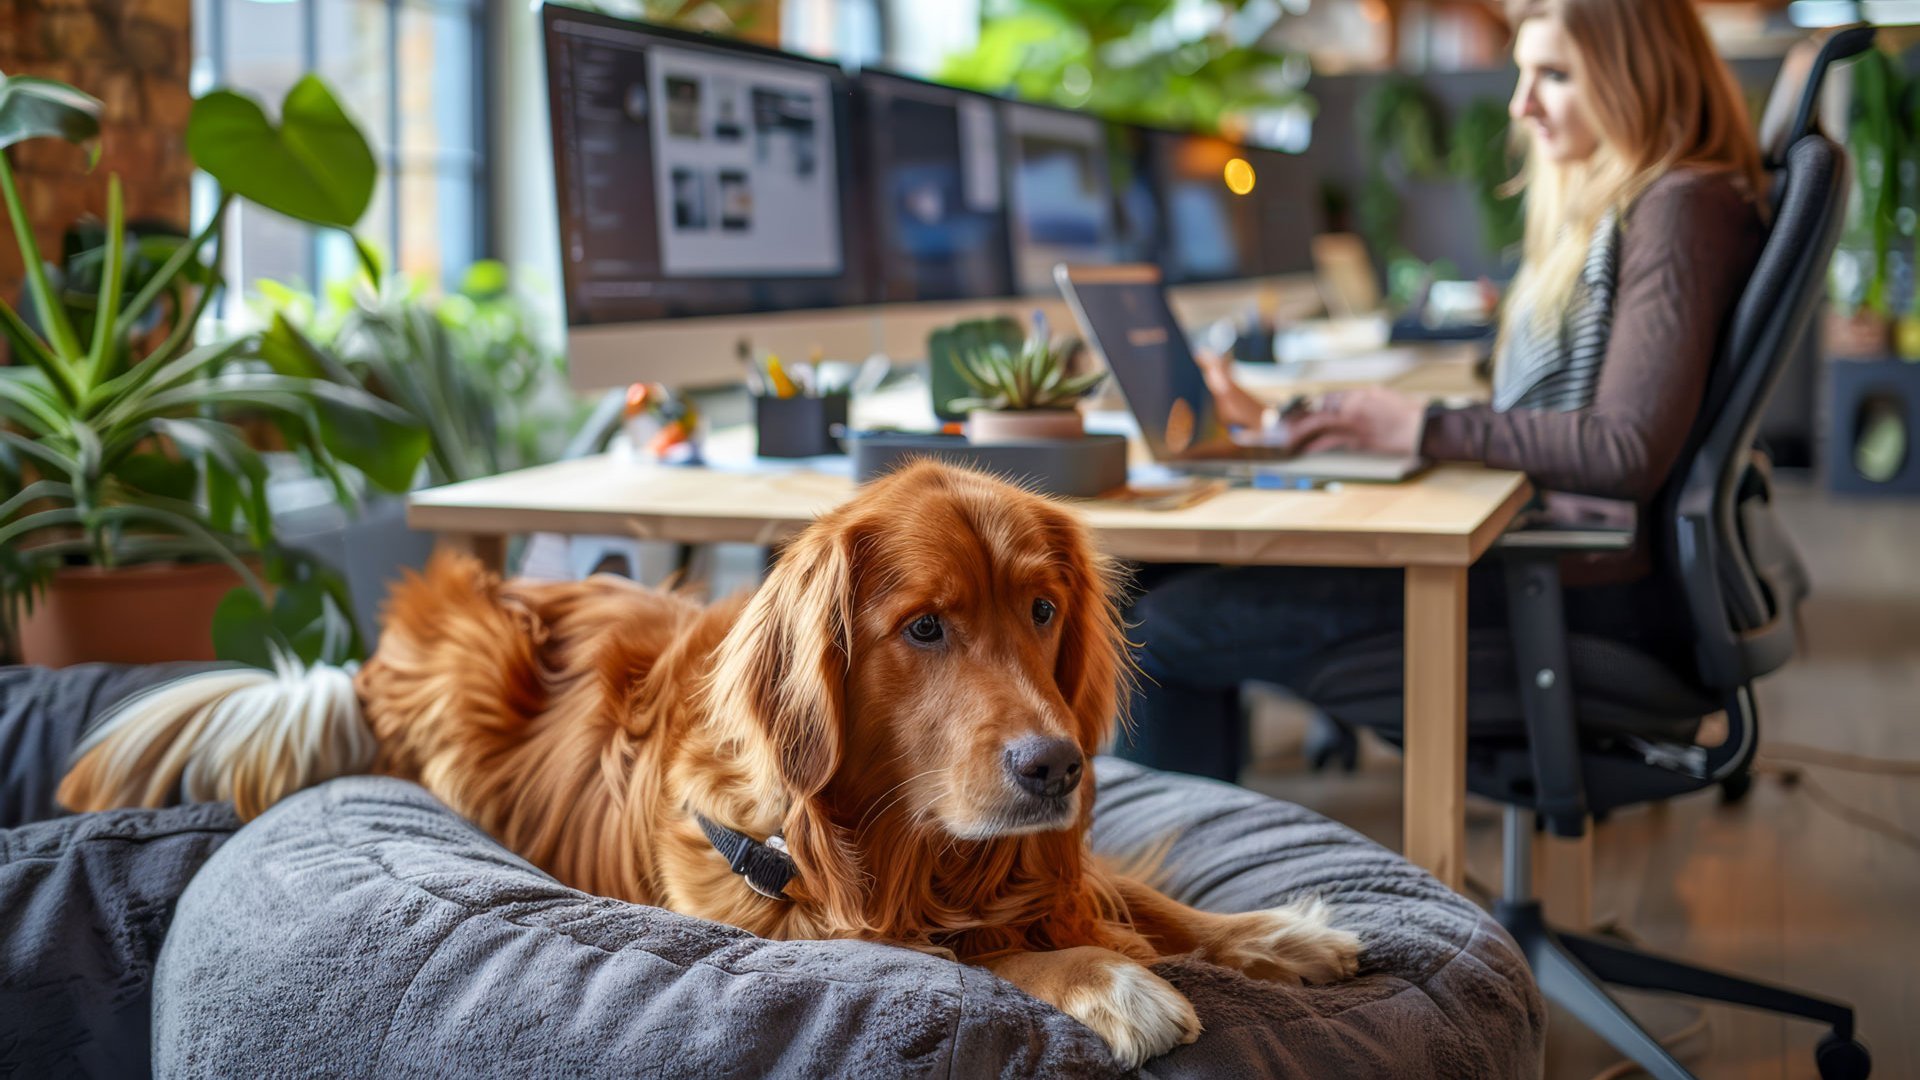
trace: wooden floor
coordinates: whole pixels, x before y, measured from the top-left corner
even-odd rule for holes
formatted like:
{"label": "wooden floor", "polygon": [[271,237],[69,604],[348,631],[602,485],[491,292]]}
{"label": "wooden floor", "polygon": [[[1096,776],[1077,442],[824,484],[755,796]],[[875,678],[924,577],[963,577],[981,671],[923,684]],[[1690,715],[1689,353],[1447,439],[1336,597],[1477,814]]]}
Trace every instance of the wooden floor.
{"label": "wooden floor", "polygon": [[[1723,808],[1713,794],[1694,795],[1663,806],[1618,812],[1597,833],[1595,917],[1613,919],[1653,949],[1852,1003],[1879,1078],[1920,1078],[1920,848],[1842,818],[1809,788],[1764,775],[1744,804]],[[1781,496],[1785,520],[1813,576],[1814,592],[1803,609],[1803,655],[1759,686],[1764,755],[1788,742],[1887,758],[1920,760],[1920,504],[1845,500],[1790,486]],[[1400,840],[1399,763],[1393,752],[1369,744],[1358,775],[1308,775],[1297,753],[1303,722],[1296,709],[1263,705],[1255,735],[1259,764],[1246,776],[1247,785],[1315,808],[1392,846]],[[1817,1025],[1723,1007],[1710,1007],[1706,1032],[1681,1045],[1681,1056],[1702,1078],[1816,1077],[1811,1048],[1823,1032]],[[1920,835],[1920,778],[1867,775],[1807,766],[1805,777],[1830,798]],[[1611,1050],[1556,1009],[1549,1039],[1547,1075],[1585,1080],[1619,1060]],[[1481,881],[1499,881],[1498,811],[1477,801],[1469,809],[1470,872]],[[1657,1033],[1680,1029],[1700,1014],[1669,999],[1627,995],[1628,1006]]]}

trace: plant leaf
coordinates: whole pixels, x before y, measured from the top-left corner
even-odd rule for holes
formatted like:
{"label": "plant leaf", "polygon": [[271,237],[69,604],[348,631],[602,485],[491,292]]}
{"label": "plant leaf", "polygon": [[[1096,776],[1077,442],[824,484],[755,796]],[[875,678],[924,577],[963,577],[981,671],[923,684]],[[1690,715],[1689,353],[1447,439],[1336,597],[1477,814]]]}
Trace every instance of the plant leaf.
{"label": "plant leaf", "polygon": [[80,473],[80,462],[55,450],[42,441],[28,439],[13,432],[0,429],[0,445],[11,446],[21,454],[33,458],[69,479]]}
{"label": "plant leaf", "polygon": [[402,493],[411,488],[419,465],[430,449],[430,434],[406,412],[359,389],[317,382],[311,384],[320,435],[328,452],[365,474],[372,483],[389,492]]}
{"label": "plant leaf", "polygon": [[255,101],[233,91],[217,90],[195,101],[187,131],[188,148],[197,165],[214,177],[224,189],[286,216],[324,226],[350,230],[364,214],[373,196],[378,169],[366,139],[318,76],[308,74],[292,87],[282,105],[280,125],[275,128]]}
{"label": "plant leaf", "polygon": [[51,137],[81,145],[97,138],[100,131],[101,101],[63,83],[48,79],[24,75],[0,76],[0,150],[34,138]]}
{"label": "plant leaf", "polygon": [[191,505],[177,506],[160,497],[134,496],[121,503],[100,508],[94,516],[103,523],[143,521],[165,527],[182,538],[197,542],[203,551],[214,556],[234,569],[244,582],[256,590],[264,590],[258,577],[239,557],[232,547],[209,530],[200,519],[200,508]]}
{"label": "plant leaf", "polygon": [[470,297],[486,299],[497,297],[507,292],[509,285],[509,276],[506,266],[498,260],[484,259],[476,261],[469,267],[462,280],[459,291]]}
{"label": "plant leaf", "polygon": [[325,379],[345,386],[358,386],[361,382],[332,354],[316,344],[280,312],[276,311],[266,332],[261,337],[256,353],[280,374],[306,378]]}
{"label": "plant leaf", "polygon": [[13,544],[18,538],[39,530],[64,525],[77,525],[83,523],[83,517],[76,508],[56,508],[38,512],[19,519],[11,524],[0,528],[0,546]]}
{"label": "plant leaf", "polygon": [[223,531],[230,531],[236,505],[243,511],[247,523],[249,540],[257,547],[265,547],[271,537],[271,519],[266,497],[268,471],[264,460],[230,424],[204,418],[157,419],[152,422],[154,430],[170,439],[182,452],[209,460],[203,472],[207,480],[210,524]]}
{"label": "plant leaf", "polygon": [[275,552],[269,556],[269,577],[276,589],[271,608],[251,590],[235,589],[223,599],[215,614],[213,629],[216,654],[220,659],[273,668],[276,651],[307,664],[344,662],[364,655],[358,633],[346,611],[348,601],[344,582],[331,570],[302,554]]}
{"label": "plant leaf", "polygon": [[109,176],[107,232],[104,261],[98,287],[95,325],[89,350],[84,385],[88,390],[107,379],[109,366],[115,357],[116,335],[120,305],[124,292],[124,260],[126,245],[124,196],[119,176]]}
{"label": "plant leaf", "polygon": [[25,506],[40,499],[63,499],[72,500],[74,493],[70,485],[58,481],[42,479],[27,485],[12,497],[0,504],[0,521],[4,521]]}
{"label": "plant leaf", "polygon": [[260,594],[246,587],[237,587],[227,593],[216,608],[212,626],[212,635],[216,655],[220,660],[240,663],[270,670],[276,667],[269,643],[275,636],[273,621]]}
{"label": "plant leaf", "polygon": [[10,403],[17,407],[9,412],[20,423],[42,436],[61,430],[65,423],[66,411],[42,372],[30,369],[0,367],[0,408]]}
{"label": "plant leaf", "polygon": [[0,298],[0,329],[17,354],[59,381],[63,388],[71,389],[71,376],[44,341],[32,330],[4,298]]}
{"label": "plant leaf", "polygon": [[154,396],[223,363],[241,350],[248,342],[243,338],[204,345],[163,363],[150,360],[135,364],[127,371],[95,388],[88,398],[91,407],[108,409],[108,423],[123,420],[129,411],[138,409]]}
{"label": "plant leaf", "polygon": [[130,455],[112,467],[111,474],[122,483],[140,491],[178,500],[189,500],[195,496],[198,485],[199,470],[191,461],[172,458],[160,453],[145,452]]}

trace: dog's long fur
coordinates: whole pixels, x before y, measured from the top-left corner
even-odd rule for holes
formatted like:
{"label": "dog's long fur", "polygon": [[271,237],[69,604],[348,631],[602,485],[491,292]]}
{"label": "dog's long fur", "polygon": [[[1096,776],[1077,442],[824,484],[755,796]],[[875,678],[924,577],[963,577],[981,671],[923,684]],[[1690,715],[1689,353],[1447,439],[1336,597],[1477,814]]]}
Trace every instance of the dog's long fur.
{"label": "dog's long fur", "polygon": [[[233,798],[244,817],[321,778],[366,770],[413,779],[536,865],[579,889],[723,921],[775,939],[861,937],[942,951],[990,967],[1094,1027],[1129,1065],[1199,1033],[1190,1004],[1140,964],[1194,950],[1263,978],[1324,980],[1352,973],[1357,945],[1316,903],[1237,916],[1197,912],[1092,859],[1085,838],[1095,794],[1091,775],[1057,800],[1024,795],[1007,774],[1007,748],[1022,738],[1066,738],[1088,756],[1111,739],[1125,661],[1115,573],[1076,517],[1051,502],[974,473],[920,464],[878,483],[795,538],[757,593],[710,606],[606,576],[575,583],[500,582],[470,559],[442,556],[394,593],[377,653],[352,680],[353,705],[339,671],[200,677],[124,707],[89,739],[59,793],[74,810],[162,802],[178,785],[189,798]],[[732,873],[698,828],[694,812],[754,837],[783,836],[799,870],[784,902],[763,898]],[[946,630],[938,646],[915,645],[904,628],[931,612]]]}

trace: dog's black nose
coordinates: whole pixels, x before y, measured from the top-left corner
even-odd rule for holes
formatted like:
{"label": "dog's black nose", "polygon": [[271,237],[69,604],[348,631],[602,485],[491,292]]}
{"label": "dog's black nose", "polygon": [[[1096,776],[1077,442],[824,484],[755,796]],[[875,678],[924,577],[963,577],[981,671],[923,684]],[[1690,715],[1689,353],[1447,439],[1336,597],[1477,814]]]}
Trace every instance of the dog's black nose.
{"label": "dog's black nose", "polygon": [[1024,790],[1035,795],[1054,797],[1065,795],[1077,786],[1083,770],[1083,757],[1077,745],[1068,739],[1037,737],[1022,738],[1010,744],[1005,753],[1006,768],[1017,785]]}

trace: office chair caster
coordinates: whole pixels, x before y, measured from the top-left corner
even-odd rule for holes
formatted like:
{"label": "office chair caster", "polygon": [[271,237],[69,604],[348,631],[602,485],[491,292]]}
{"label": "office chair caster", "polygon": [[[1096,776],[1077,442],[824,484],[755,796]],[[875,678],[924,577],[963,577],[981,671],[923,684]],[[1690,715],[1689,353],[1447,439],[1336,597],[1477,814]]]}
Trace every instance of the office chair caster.
{"label": "office chair caster", "polygon": [[1725,806],[1737,805],[1745,800],[1753,787],[1753,773],[1747,769],[1743,769],[1722,779],[1719,786],[1720,803]]}
{"label": "office chair caster", "polygon": [[1354,730],[1324,714],[1316,712],[1311,719],[1304,745],[1304,752],[1310,772],[1324,772],[1328,765],[1337,759],[1342,772],[1351,773],[1357,771],[1358,737]]}
{"label": "office chair caster", "polygon": [[1866,1080],[1871,1071],[1871,1058],[1865,1046],[1856,1039],[1842,1038],[1836,1033],[1828,1033],[1817,1046],[1815,1054],[1817,1070],[1822,1080]]}

